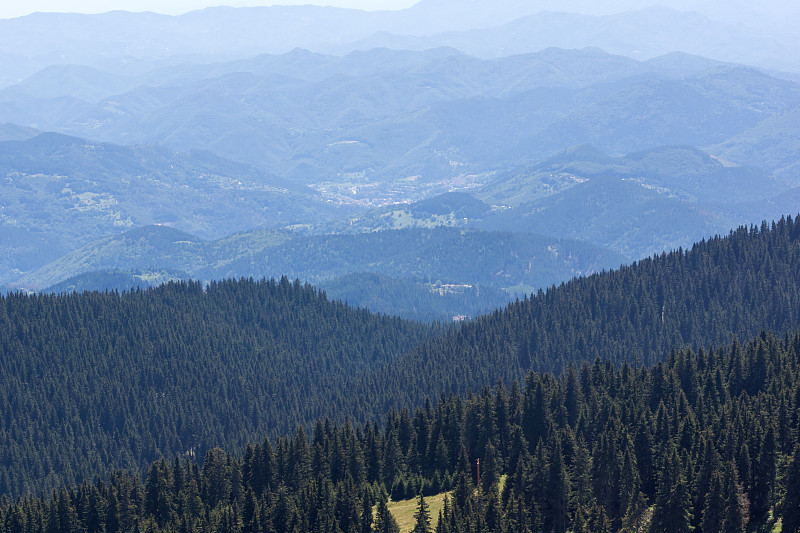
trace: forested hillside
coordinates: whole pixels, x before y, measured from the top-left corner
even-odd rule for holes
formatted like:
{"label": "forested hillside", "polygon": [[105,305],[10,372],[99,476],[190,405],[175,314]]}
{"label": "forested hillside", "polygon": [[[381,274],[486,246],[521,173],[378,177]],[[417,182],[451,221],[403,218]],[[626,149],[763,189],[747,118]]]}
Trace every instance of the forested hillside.
{"label": "forested hillside", "polygon": [[415,323],[375,315],[328,301],[323,292],[283,279],[278,282],[232,281],[213,283],[205,289],[198,282],[171,283],[155,289],[125,293],[87,293],[65,296],[27,296],[16,293],[0,299],[0,443],[0,494],[15,494],[52,488],[119,467],[138,469],[160,456],[225,444],[233,449],[265,434],[285,433],[318,416],[349,411],[346,379],[370,366],[387,363],[433,334],[434,330]]}
{"label": "forested hillside", "polygon": [[87,0],[61,0],[46,7],[0,0],[0,512],[2,533],[800,533],[800,213],[800,0],[303,0],[307,6],[211,6],[221,0],[105,0],[152,11],[88,14]]}
{"label": "forested hillside", "polygon": [[800,528],[800,446],[798,440],[800,401],[800,335],[777,337],[765,333],[743,346],[737,340],[723,348],[675,351],[652,368],[596,362],[569,367],[563,376],[530,372],[522,385],[499,386],[465,397],[443,395],[437,403],[389,413],[384,424],[335,424],[325,420],[291,435],[249,445],[243,453],[212,448],[200,464],[191,453],[154,462],[143,479],[134,472],[115,472],[108,480],[87,481],[39,499],[29,498],[0,508],[0,531],[98,531],[332,532],[398,531],[384,501],[388,493],[393,499],[450,491],[442,515],[431,517],[438,533],[484,531],[501,533],[572,532],[608,533],[612,531],[666,533],[770,530],[778,519],[786,533]]}
{"label": "forested hillside", "polygon": [[591,361],[598,357],[611,362],[632,361],[653,365],[673,348],[687,346],[699,347],[729,343],[733,337],[750,338],[763,328],[782,333],[800,327],[800,218],[788,217],[770,225],[738,229],[729,235],[698,243],[689,251],[680,250],[650,258],[614,271],[581,278],[510,305],[507,309],[482,317],[445,336],[420,346],[392,365],[366,375],[358,390],[363,402],[378,396],[398,406],[419,403],[425,394],[434,395],[441,391],[461,393],[478,389],[501,378],[508,382],[525,374],[529,369],[561,373],[570,362]]}
{"label": "forested hillside", "polygon": [[508,384],[531,370],[561,372],[570,364],[600,358],[616,364],[629,360],[650,365],[662,360],[673,348],[728,344],[733,337],[750,338],[765,328],[780,335],[800,327],[800,219],[785,218],[770,226],[742,228],[729,235],[697,244],[694,248],[648,259],[617,271],[594,275],[542,292],[443,335],[413,323],[373,315],[328,302],[324,295],[297,283],[233,281],[212,284],[206,291],[197,283],[182,283],[120,295],[91,293],[62,296],[10,296],[0,299],[0,368],[7,379],[0,381],[0,436],[5,444],[0,471],[1,491],[17,494],[105,472],[113,466],[143,466],[146,461],[194,448],[202,452],[218,443],[235,447],[263,434],[282,434],[323,415],[340,422],[346,416],[359,423],[382,417],[390,408],[420,405],[425,397],[478,390],[502,378]]}

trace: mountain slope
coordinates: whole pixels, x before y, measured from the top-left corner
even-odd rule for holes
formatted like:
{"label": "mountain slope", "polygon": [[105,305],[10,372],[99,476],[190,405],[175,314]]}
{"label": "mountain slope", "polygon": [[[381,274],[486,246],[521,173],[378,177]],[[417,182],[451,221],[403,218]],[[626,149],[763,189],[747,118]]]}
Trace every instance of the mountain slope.
{"label": "mountain slope", "polygon": [[793,210],[791,183],[758,169],[738,166],[689,146],[667,146],[614,158],[588,145],[580,145],[537,163],[494,173],[485,186],[440,195],[423,201],[379,208],[322,226],[322,231],[340,233],[364,232],[385,229],[444,226],[469,227],[497,231],[525,231],[591,242],[615,250],[631,260],[683,246],[726,230],[738,221],[760,222]]}
{"label": "mountain slope", "polygon": [[[800,352],[800,335],[780,338],[764,333],[742,345],[735,340],[713,350],[681,349],[650,369],[598,361],[570,368],[565,376],[532,373],[507,388],[501,383],[465,397],[446,395],[410,410],[390,411],[382,423],[374,419],[361,425],[317,420],[313,428],[248,444],[245,450],[215,448],[146,464],[141,477],[136,471],[116,472],[108,479],[97,478],[41,496],[0,503],[0,519],[11,533],[26,524],[47,522],[48,513],[61,517],[77,531],[124,531],[129,523],[143,523],[166,530],[180,530],[187,522],[207,531],[227,531],[233,522],[246,530],[282,530],[286,522],[303,524],[305,531],[385,531],[381,524],[404,523],[400,531],[412,532],[412,508],[428,509],[437,531],[469,530],[472,524],[486,524],[487,531],[519,530],[533,513],[547,530],[580,531],[586,522],[590,531],[618,531],[633,521],[641,530],[676,531],[670,511],[680,507],[683,530],[733,520],[763,531],[797,531],[799,494],[791,488],[800,475],[800,445],[796,441]],[[679,502],[665,496],[677,493],[686,496]],[[387,505],[383,491],[394,500]]]}
{"label": "mountain slope", "polygon": [[800,185],[800,133],[800,107],[796,107],[778,115],[768,118],[757,124],[750,129],[737,135],[714,147],[713,150],[722,157],[738,163],[746,162],[767,169],[775,171],[777,175],[796,185]]}
{"label": "mountain slope", "polygon": [[406,319],[428,322],[439,321],[443,323],[470,319],[506,306],[512,299],[508,292],[486,285],[456,284],[440,282],[426,283],[389,277],[381,274],[359,273],[343,276],[324,282],[319,287],[325,291],[329,298],[345,302],[352,306],[367,308],[372,312],[386,314]]}
{"label": "mountain slope", "polygon": [[534,165],[522,167],[501,174],[490,184],[472,193],[485,202],[503,206],[472,222],[475,226],[494,230],[513,227],[527,231],[542,232],[570,239],[579,238],[608,247],[632,259],[683,246],[725,230],[739,220],[759,221],[779,216],[785,212],[786,203],[770,205],[769,201],[779,195],[788,193],[790,184],[758,169],[735,166],[691,147],[679,146],[663,147],[613,158],[589,146],[579,146]]}
{"label": "mountain slope", "polygon": [[178,271],[134,271],[109,270],[88,272],[74,276],[47,288],[41,292],[55,294],[98,291],[115,291],[120,292],[159,286],[172,281],[190,281],[190,277],[185,273]]}
{"label": "mountain slope", "polygon": [[681,250],[647,259],[615,271],[579,279],[510,305],[503,311],[481,317],[463,327],[408,353],[400,360],[369,373],[360,381],[356,402],[367,402],[371,398],[391,398],[391,405],[418,405],[425,395],[475,390],[501,379],[507,383],[520,378],[529,370],[563,372],[569,363],[600,359],[612,362],[631,361],[652,365],[674,348],[689,346],[700,347],[724,344],[734,337],[749,338],[766,329],[782,335],[800,328],[800,215],[757,227],[742,227],[726,237],[700,242],[688,251]]}
{"label": "mountain slope", "polygon": [[0,125],[0,141],[12,141],[16,140],[20,141],[35,137],[39,132],[34,129],[20,126],[13,124],[4,123]]}
{"label": "mountain slope", "polygon": [[712,235],[718,230],[729,225],[729,219],[716,213],[708,213],[702,207],[669,197],[647,188],[636,182],[615,177],[598,177],[558,193],[488,217],[479,223],[482,228],[493,229],[514,226],[527,231],[547,231],[561,238],[584,238],[591,242],[601,243],[631,259],[672,249],[681,244]]}
{"label": "mountain slope", "polygon": [[[278,282],[227,281],[204,286],[198,283],[170,284],[146,291],[32,297],[16,294],[0,298],[0,370],[3,376],[0,397],[2,411],[16,416],[0,420],[0,434],[4,443],[2,491],[17,494],[46,490],[122,467],[135,469],[161,456],[228,443],[235,448],[270,433],[293,431],[297,424],[340,410],[335,405],[348,402],[342,382],[369,366],[388,362],[432,334],[435,330],[397,319],[372,315],[328,300],[315,289],[282,279]],[[61,444],[56,447],[29,445],[44,433]],[[29,312],[41,318],[31,321]],[[51,387],[61,383],[57,393]]]}

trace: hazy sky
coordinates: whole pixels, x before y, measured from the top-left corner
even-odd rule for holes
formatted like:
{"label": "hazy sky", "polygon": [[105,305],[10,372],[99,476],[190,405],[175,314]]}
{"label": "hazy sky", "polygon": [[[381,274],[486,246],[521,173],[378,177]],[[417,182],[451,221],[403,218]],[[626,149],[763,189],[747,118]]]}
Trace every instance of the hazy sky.
{"label": "hazy sky", "polygon": [[138,11],[151,11],[169,14],[178,14],[214,5],[244,6],[304,4],[332,5],[342,7],[376,10],[381,9],[401,9],[415,4],[418,0],[230,0],[89,0],[30,0],[18,1],[0,0],[0,19],[17,17],[39,11],[59,12],[101,13],[115,10]]}

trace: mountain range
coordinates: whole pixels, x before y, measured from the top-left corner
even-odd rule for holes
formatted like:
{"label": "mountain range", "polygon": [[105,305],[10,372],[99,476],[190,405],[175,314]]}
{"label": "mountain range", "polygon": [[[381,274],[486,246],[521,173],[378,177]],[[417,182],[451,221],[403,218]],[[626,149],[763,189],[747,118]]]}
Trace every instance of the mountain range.
{"label": "mountain range", "polygon": [[448,193],[407,205],[391,205],[321,225],[327,233],[353,233],[414,227],[449,226],[498,231],[526,231],[589,242],[616,251],[629,261],[677,248],[725,231],[738,220],[758,221],[779,217],[796,209],[797,186],[758,168],[738,166],[689,146],[661,147],[620,157],[613,157],[589,145],[581,145],[539,162],[495,173],[488,184],[468,190]]}
{"label": "mountain range", "polygon": [[[363,286],[406,287],[409,301],[441,284],[485,286],[493,302],[726,233],[731,227],[795,213],[800,191],[800,131],[797,127],[800,87],[792,75],[741,64],[686,53],[675,41],[700,41],[723,26],[738,28],[736,44],[745,48],[769,17],[753,15],[746,25],[711,2],[691,11],[686,4],[658,8],[631,1],[616,12],[606,4],[572,3],[559,14],[543,5],[509,0],[501,7],[478,0],[458,11],[451,1],[429,0],[401,12],[369,12],[312,7],[204,10],[179,17],[117,13],[95,16],[41,14],[1,22],[0,51],[29,54],[25,65],[45,67],[0,89],[0,238],[0,286],[30,290],[98,285],[85,277],[92,271],[111,288],[172,279],[286,275],[338,287],[346,297],[364,293]],[[316,27],[323,21],[342,20],[341,27],[314,33],[320,43],[335,33],[337,42],[279,53],[252,35],[253,24]],[[604,42],[601,48],[564,49],[540,45],[586,46],[612,31],[640,44],[649,35],[652,47],[638,54]],[[418,51],[373,47],[374,31],[417,39]],[[104,47],[104,58],[81,55],[114,30],[127,48]],[[775,39],[788,46],[781,24],[774,24],[774,36],[750,51],[776,56]],[[60,43],[64,60],[48,59],[59,31],[94,26]],[[240,38],[227,49],[215,42],[212,28],[232,27]],[[414,26],[416,20],[458,12],[435,32]],[[498,254],[492,261],[475,260],[464,251],[470,247]],[[682,31],[659,33],[650,25],[659,20]],[[194,49],[189,35],[206,37],[207,50]],[[478,296],[462,315],[486,311]],[[403,246],[420,247],[433,255],[412,257]],[[408,306],[373,302],[388,313]],[[586,42],[558,42],[557,37],[587,36]],[[494,45],[478,53],[482,35]],[[36,36],[35,48],[16,45]],[[525,36],[541,38],[541,43],[526,45]],[[355,37],[367,23],[373,31]],[[139,31],[150,39],[128,39]],[[521,47],[510,51],[503,39]]]}
{"label": "mountain range", "polygon": [[278,6],[255,8],[209,8],[176,16],[141,13],[114,12],[98,15],[39,13],[0,22],[0,54],[6,67],[0,79],[0,86],[12,84],[52,64],[83,64],[122,74],[143,72],[153,65],[173,66],[190,61],[200,63],[247,57],[263,53],[284,53],[297,47],[323,52],[340,53],[389,45],[404,48],[428,48],[445,44],[486,57],[536,51],[549,46],[581,47],[592,46],[644,60],[667,52],[680,51],[769,68],[799,71],[797,50],[800,43],[795,30],[800,13],[795,6],[773,0],[753,5],[740,0],[734,2],[673,0],[659,3],[638,0],[590,2],[580,0],[568,2],[507,0],[498,3],[485,0],[423,0],[410,8],[398,11],[365,11],[313,6]]}
{"label": "mountain range", "polygon": [[[770,76],[752,68],[711,63],[688,56],[672,56],[641,62],[591,49],[576,51],[551,49],[532,54],[483,61],[448,48],[422,52],[368,51],[343,56],[326,56],[298,50],[279,56],[266,56],[219,65],[161,70],[124,82],[87,68],[57,67],[0,92],[0,121],[118,144],[160,144],[179,151],[206,149],[228,159],[268,168],[270,172],[301,183],[330,183],[343,175],[396,184],[418,174],[425,183],[469,172],[478,173],[526,160],[535,161],[576,144],[590,143],[617,155],[672,144],[712,147],[724,143],[727,157],[738,164],[749,164],[747,148],[733,139],[774,134],[775,128],[758,128],[762,124],[790,119],[800,103],[800,90],[795,83]],[[781,169],[782,161],[766,160],[762,152],[759,163],[771,170]],[[787,126],[787,145],[797,136]]]}

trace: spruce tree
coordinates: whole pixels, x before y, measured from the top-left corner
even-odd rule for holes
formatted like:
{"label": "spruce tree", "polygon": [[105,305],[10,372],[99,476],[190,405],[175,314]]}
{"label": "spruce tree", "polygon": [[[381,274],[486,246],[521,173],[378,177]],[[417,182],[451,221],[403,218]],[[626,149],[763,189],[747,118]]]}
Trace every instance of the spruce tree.
{"label": "spruce tree", "polygon": [[424,498],[423,494],[420,492],[419,497],[417,510],[414,515],[415,523],[412,533],[431,533],[431,519],[429,507]]}
{"label": "spruce tree", "polygon": [[702,532],[718,532],[722,530],[725,517],[726,503],[722,475],[718,470],[711,474],[710,486],[708,491],[703,500],[705,504],[702,516]]}
{"label": "spruce tree", "polygon": [[386,495],[382,495],[378,501],[374,526],[374,533],[399,533],[400,529],[394,517],[388,508]]}
{"label": "spruce tree", "polygon": [[725,518],[722,531],[724,533],[744,533],[746,522],[746,506],[744,494],[737,480],[736,470],[733,462],[729,462],[725,472],[725,477],[724,481],[726,498]]}
{"label": "spruce tree", "polygon": [[776,472],[776,443],[772,426],[768,425],[752,474],[752,489],[750,493],[750,519],[756,523],[762,523],[766,522],[769,510],[772,504],[772,488],[774,484]]}
{"label": "spruce tree", "polygon": [[361,526],[360,529],[361,533],[371,533],[373,528],[372,498],[371,498],[368,490],[364,490],[362,497],[362,509],[360,517],[360,522]]}
{"label": "spruce tree", "polygon": [[588,514],[588,519],[586,525],[586,531],[593,533],[612,533],[612,527],[604,508],[595,500]]}
{"label": "spruce tree", "polygon": [[440,509],[438,518],[437,525],[435,529],[435,533],[450,533],[449,524],[444,518],[444,513]]}
{"label": "spruce tree", "polygon": [[651,527],[651,533],[689,533],[691,529],[691,502],[689,490],[682,471],[674,443],[671,447],[671,455],[666,459],[662,470],[657,493]]}
{"label": "spruce tree", "polygon": [[648,512],[649,506],[642,492],[637,492],[636,496],[631,500],[625,515],[622,521],[622,527],[621,531],[625,533],[639,533],[645,531],[648,520]]}
{"label": "spruce tree", "polygon": [[549,464],[546,490],[548,507],[552,529],[556,533],[565,533],[567,529],[568,501],[570,490],[569,481],[564,461],[560,439],[556,435],[550,438],[551,443],[549,453]]}
{"label": "spruce tree", "polygon": [[502,532],[505,528],[502,507],[499,500],[499,487],[494,483],[486,493],[486,504],[484,510],[484,522],[488,531],[497,532]]}

